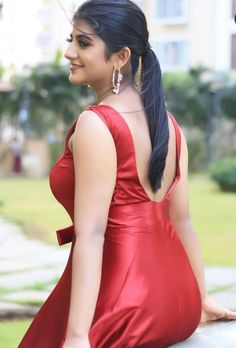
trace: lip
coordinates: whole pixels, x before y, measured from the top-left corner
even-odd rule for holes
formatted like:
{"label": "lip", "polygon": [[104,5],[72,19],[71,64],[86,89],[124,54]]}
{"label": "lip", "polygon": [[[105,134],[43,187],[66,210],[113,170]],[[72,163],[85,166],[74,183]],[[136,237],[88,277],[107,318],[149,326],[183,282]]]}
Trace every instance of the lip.
{"label": "lip", "polygon": [[71,64],[70,67],[70,69],[72,72],[80,69],[84,66],[83,65],[73,64]]}

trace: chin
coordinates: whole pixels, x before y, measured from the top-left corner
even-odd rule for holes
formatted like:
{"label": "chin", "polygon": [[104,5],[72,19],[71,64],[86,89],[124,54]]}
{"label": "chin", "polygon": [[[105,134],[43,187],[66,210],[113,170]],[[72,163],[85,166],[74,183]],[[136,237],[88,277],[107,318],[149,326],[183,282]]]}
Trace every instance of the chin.
{"label": "chin", "polygon": [[78,84],[86,84],[86,82],[85,82],[80,78],[78,76],[74,75],[71,74],[69,77],[69,79],[70,83],[75,85]]}

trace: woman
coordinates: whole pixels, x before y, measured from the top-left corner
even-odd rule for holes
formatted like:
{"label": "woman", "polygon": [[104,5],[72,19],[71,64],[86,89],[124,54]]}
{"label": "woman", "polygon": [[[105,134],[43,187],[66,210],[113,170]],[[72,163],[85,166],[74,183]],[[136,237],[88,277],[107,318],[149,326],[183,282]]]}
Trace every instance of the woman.
{"label": "woman", "polygon": [[127,0],[94,0],[85,2],[74,14],[73,26],[65,56],[70,62],[70,82],[74,84],[89,84],[96,94],[98,104],[86,108],[73,123],[66,137],[65,151],[50,172],[50,185],[55,196],[70,214],[73,224],[67,228],[57,231],[60,245],[72,241],[72,247],[65,271],[55,288],[40,310],[19,346],[21,348],[129,348],[134,347],[153,348],[164,347],[186,339],[194,332],[200,322],[221,318],[236,319],[236,314],[218,305],[209,298],[206,291],[202,259],[196,235],[190,219],[188,207],[187,166],[188,158],[185,138],[174,118],[166,110],[161,85],[161,74],[158,61],[148,41],[149,36],[145,16],[137,5]]}

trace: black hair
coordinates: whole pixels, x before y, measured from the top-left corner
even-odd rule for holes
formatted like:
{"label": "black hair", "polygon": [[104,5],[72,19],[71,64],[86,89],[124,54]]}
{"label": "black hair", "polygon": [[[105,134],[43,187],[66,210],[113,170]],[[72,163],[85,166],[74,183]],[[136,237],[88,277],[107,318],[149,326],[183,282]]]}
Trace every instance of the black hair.
{"label": "black hair", "polygon": [[92,27],[94,31],[104,42],[106,46],[106,58],[109,59],[112,54],[125,47],[129,48],[131,52],[132,81],[135,82],[141,56],[142,62],[140,78],[140,92],[141,98],[147,117],[152,147],[152,152],[149,165],[149,179],[154,193],[160,188],[168,150],[169,132],[167,111],[166,110],[162,87],[160,66],[157,58],[149,43],[149,33],[145,16],[142,10],[136,4],[129,0],[90,0],[83,3],[74,14],[73,21],[74,23],[84,20]]}

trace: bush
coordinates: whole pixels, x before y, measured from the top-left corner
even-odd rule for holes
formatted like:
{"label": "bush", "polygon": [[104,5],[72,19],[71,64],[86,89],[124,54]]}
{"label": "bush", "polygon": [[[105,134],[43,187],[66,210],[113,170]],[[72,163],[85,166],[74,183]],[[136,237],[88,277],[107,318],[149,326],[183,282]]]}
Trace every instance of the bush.
{"label": "bush", "polygon": [[236,156],[232,157],[228,157],[222,160],[217,161],[212,164],[210,169],[210,173],[211,177],[220,187],[222,191],[231,192],[236,192]]}
{"label": "bush", "polygon": [[188,147],[189,165],[189,171],[192,172],[197,172],[201,171],[205,168],[206,158],[206,152],[204,134],[200,129],[196,128],[191,128],[193,129],[186,129],[186,138]]}

